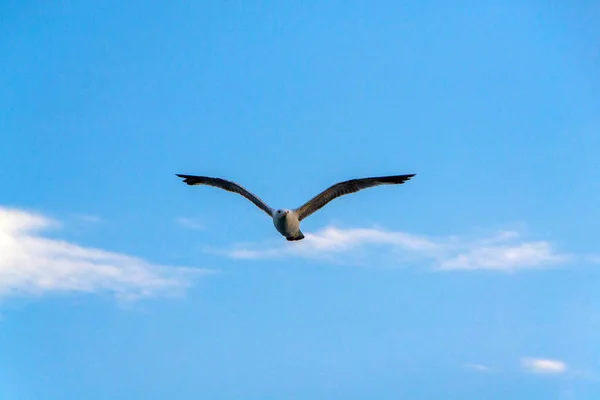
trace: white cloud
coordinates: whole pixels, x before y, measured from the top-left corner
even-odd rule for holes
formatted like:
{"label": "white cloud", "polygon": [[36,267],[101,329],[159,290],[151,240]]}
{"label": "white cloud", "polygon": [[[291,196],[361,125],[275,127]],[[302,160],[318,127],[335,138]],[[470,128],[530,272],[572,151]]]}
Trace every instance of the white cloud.
{"label": "white cloud", "polygon": [[521,365],[523,369],[529,372],[537,374],[559,374],[563,373],[567,371],[567,365],[562,361],[558,360],[535,358],[522,358],[521,361]]}
{"label": "white cloud", "polygon": [[[343,229],[332,227],[327,227],[313,234],[305,233],[306,239],[300,242],[289,243],[280,241],[274,245],[266,243],[239,244],[220,252],[232,258],[243,259],[261,259],[291,257],[326,259],[330,261],[342,263],[361,264],[363,260],[369,264],[396,263],[410,261],[425,261],[431,263],[437,270],[494,270],[509,271],[550,266],[567,260],[569,256],[556,253],[551,243],[544,241],[526,241],[517,231],[500,231],[493,235],[476,239],[462,238],[454,236],[435,238],[403,232],[388,231],[376,228],[364,229]],[[369,257],[363,257],[367,251]]]}
{"label": "white cloud", "polygon": [[466,364],[465,367],[472,370],[480,372],[489,372],[491,369],[487,366],[480,364]]}
{"label": "white cloud", "polygon": [[536,242],[528,242],[510,245],[498,246],[486,246],[476,247],[466,252],[440,262],[440,268],[448,270],[495,269],[504,270],[514,270],[525,267],[531,268],[547,265],[567,260],[568,256],[555,254],[550,243],[543,241]]}
{"label": "white cloud", "polygon": [[181,293],[196,278],[211,273],[211,270],[168,266],[153,264],[136,257],[78,245],[44,236],[44,231],[59,227],[59,223],[36,213],[20,210],[0,207],[0,298],[9,296],[38,295],[59,292],[110,292],[122,299],[133,299],[143,297]]}
{"label": "white cloud", "polygon": [[202,230],[207,229],[205,225],[199,222],[194,219],[185,217],[175,218],[175,222],[181,226],[185,228],[197,230]]}
{"label": "white cloud", "polygon": [[439,245],[425,238],[401,232],[390,232],[377,229],[340,229],[333,227],[328,227],[316,233],[305,233],[305,238],[302,242],[289,243],[285,242],[281,245],[273,247],[266,247],[261,244],[248,244],[236,246],[224,253],[233,258],[246,258],[250,259],[271,258],[276,258],[290,255],[309,258],[324,257],[335,254],[347,254],[348,251],[355,250],[368,245],[386,245],[413,251],[424,251],[431,252],[436,251]]}

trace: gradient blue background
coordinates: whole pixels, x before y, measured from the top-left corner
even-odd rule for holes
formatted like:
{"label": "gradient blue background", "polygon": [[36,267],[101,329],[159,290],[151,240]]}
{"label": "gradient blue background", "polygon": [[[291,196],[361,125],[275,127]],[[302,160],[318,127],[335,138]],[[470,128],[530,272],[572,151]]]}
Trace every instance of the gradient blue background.
{"label": "gradient blue background", "polygon": [[[539,377],[519,371],[518,358],[538,354],[589,370],[600,371],[600,272],[597,265],[579,258],[561,268],[508,274],[481,271],[432,274],[421,268],[370,269],[333,265],[312,260],[231,260],[202,249],[277,237],[270,221],[248,201],[217,189],[188,188],[175,178],[175,172],[219,176],[242,183],[275,207],[295,207],[335,181],[369,175],[417,173],[417,178],[398,189],[379,189],[340,199],[304,222],[304,230],[310,232],[332,223],[361,228],[376,223],[392,230],[445,236],[524,223],[533,235],[556,243],[559,250],[575,254],[598,253],[600,181],[600,9],[598,1],[464,1],[452,3],[431,0],[405,4],[389,1],[278,2],[274,1],[132,2],[106,1],[0,1],[0,205],[32,209],[63,220],[76,213],[100,216],[105,222],[79,229],[65,227],[59,237],[81,244],[139,256],[157,263],[221,269],[222,274],[201,280],[182,299],[149,299],[126,309],[107,295],[61,295],[3,301],[0,311],[0,398],[5,399],[332,399],[484,399],[600,399],[598,381],[561,376]],[[206,225],[206,230],[188,230],[173,222],[178,217],[196,218]],[[481,373],[463,367],[467,362],[492,365],[503,373]]]}

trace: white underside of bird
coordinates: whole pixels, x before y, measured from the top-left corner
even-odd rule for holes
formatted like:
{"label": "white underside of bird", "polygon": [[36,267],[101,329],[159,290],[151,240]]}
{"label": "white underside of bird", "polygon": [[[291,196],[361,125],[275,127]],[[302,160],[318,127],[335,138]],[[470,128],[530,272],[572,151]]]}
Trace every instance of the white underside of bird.
{"label": "white underside of bird", "polygon": [[273,223],[278,232],[289,240],[294,241],[300,240],[304,238],[304,236],[300,229],[300,221],[297,214],[294,210],[281,209],[274,212],[272,217],[273,219]]}
{"label": "white underside of bird", "polygon": [[282,235],[289,241],[295,241],[302,240],[304,236],[300,229],[300,222],[307,217],[324,206],[332,200],[336,198],[347,194],[354,193],[367,188],[382,185],[401,184],[412,178],[415,174],[389,176],[354,179],[335,184],[311,199],[303,205],[295,209],[274,209],[269,206],[262,200],[252,193],[237,183],[219,178],[191,175],[176,174],[178,177],[183,178],[185,183],[189,185],[206,185],[220,188],[232,192],[240,194],[252,202],[272,218],[274,225],[278,232]]}

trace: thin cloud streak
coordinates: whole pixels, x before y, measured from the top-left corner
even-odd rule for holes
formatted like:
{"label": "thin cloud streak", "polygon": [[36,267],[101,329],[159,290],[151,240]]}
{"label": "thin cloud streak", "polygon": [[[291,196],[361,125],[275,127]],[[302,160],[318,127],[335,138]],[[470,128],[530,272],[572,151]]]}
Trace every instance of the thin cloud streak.
{"label": "thin cloud streak", "polygon": [[490,372],[491,370],[489,367],[481,364],[466,364],[465,367],[472,370],[479,372]]}
{"label": "thin cloud streak", "polygon": [[184,217],[180,217],[175,219],[175,222],[182,227],[189,229],[200,230],[205,230],[206,226],[203,224],[191,218]]}
{"label": "thin cloud streak", "polygon": [[105,222],[102,218],[94,215],[84,214],[77,214],[73,216],[78,219],[80,221],[85,223],[94,224],[99,224]]}
{"label": "thin cloud streak", "polygon": [[43,232],[60,227],[59,223],[36,213],[15,209],[0,207],[0,297],[40,295],[58,292],[83,292],[87,293],[104,292],[111,292],[120,299],[130,300],[152,296],[181,294],[194,280],[215,272],[205,269],[166,266],[154,264],[133,256],[78,245],[44,236]]}
{"label": "thin cloud streak", "polygon": [[499,246],[485,246],[474,248],[466,253],[457,255],[457,256],[440,262],[440,268],[447,270],[462,270],[485,269],[514,270],[525,267],[533,268],[562,262],[567,260],[569,256],[555,254],[550,243],[542,241],[537,242],[529,242],[511,245]]}
{"label": "thin cloud streak", "polygon": [[563,361],[557,360],[537,358],[521,358],[521,364],[522,368],[527,371],[536,374],[560,374],[566,372],[568,367]]}
{"label": "thin cloud streak", "polygon": [[382,257],[392,264],[411,261],[429,262],[434,269],[442,271],[471,270],[485,270],[512,271],[531,268],[540,268],[559,264],[568,260],[569,255],[557,253],[549,241],[528,241],[522,238],[520,233],[515,231],[500,231],[493,235],[476,239],[461,238],[457,236],[434,238],[403,232],[391,231],[375,228],[360,228],[342,229],[329,226],[313,234],[305,233],[306,239],[297,243],[287,243],[272,245],[262,243],[239,244],[218,252],[229,257],[237,259],[269,259],[291,257],[326,260],[346,264],[355,264],[366,258],[371,263],[380,261]]}

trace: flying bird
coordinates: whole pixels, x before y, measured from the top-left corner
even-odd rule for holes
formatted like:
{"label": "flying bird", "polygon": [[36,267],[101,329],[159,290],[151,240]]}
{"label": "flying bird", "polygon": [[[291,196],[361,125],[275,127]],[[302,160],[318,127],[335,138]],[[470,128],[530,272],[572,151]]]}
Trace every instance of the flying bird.
{"label": "flying bird", "polygon": [[415,174],[375,177],[347,180],[333,185],[311,199],[303,205],[295,209],[273,209],[258,197],[237,183],[219,178],[191,175],[175,174],[189,185],[204,185],[216,187],[242,195],[270,216],[277,231],[289,241],[297,241],[302,240],[304,236],[300,229],[300,221],[317,211],[336,198],[375,186],[393,184],[402,184],[412,178]]}

